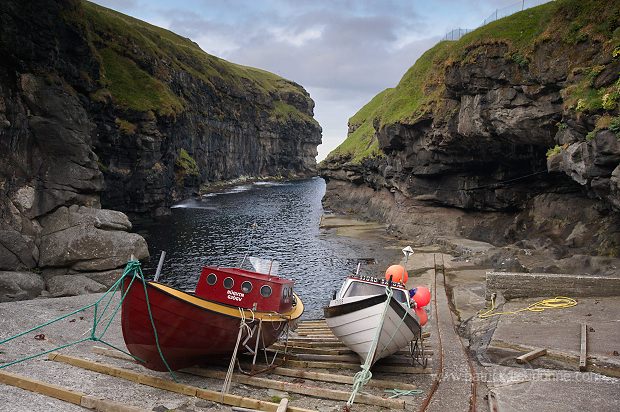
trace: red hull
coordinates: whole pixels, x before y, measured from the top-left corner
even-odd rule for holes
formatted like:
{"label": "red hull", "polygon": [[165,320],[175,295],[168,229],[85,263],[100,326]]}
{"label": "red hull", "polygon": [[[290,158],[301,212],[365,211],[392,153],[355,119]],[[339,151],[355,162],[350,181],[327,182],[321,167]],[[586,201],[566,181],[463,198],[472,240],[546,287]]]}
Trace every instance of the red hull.
{"label": "red hull", "polygon": [[[147,282],[148,299],[161,350],[170,368],[176,370],[208,362],[215,357],[231,357],[237,342],[240,323],[239,309],[212,302],[157,284]],[[145,367],[159,371],[167,370],[157,348],[155,336],[149,315],[142,282],[136,279],[131,286],[122,306],[122,329],[125,342],[130,353],[143,361]],[[260,343],[267,347],[275,342],[290,320],[298,318],[303,310],[303,305],[299,302],[300,307],[287,315],[270,314],[255,312],[257,318],[263,317]],[[257,332],[246,345],[254,348]],[[122,289],[126,290],[132,279],[126,278]],[[252,315],[246,312],[246,323],[252,319]],[[258,325],[257,319],[250,326]],[[239,347],[239,353],[243,353],[243,347]],[[242,342],[247,338],[244,331]]]}

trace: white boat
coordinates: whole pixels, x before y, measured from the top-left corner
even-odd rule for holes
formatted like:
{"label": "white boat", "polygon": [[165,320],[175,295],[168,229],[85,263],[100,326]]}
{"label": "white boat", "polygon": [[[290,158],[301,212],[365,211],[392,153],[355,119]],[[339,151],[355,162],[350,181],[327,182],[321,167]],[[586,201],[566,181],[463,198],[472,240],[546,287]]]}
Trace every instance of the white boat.
{"label": "white boat", "polygon": [[[421,335],[421,328],[413,309],[410,305],[408,291],[402,283],[391,283],[387,281],[356,274],[349,276],[324,311],[326,322],[334,335],[346,346],[359,355],[362,362],[371,366],[376,362],[404,348]],[[366,361],[371,351],[371,359]],[[376,346],[372,344],[377,340]]]}

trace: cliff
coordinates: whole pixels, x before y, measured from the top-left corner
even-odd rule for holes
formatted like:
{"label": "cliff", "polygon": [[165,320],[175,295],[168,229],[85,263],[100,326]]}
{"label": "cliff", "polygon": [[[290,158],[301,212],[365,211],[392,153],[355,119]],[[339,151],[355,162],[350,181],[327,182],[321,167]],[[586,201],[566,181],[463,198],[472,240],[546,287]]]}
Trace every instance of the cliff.
{"label": "cliff", "polygon": [[[381,92],[349,120],[349,136],[320,166],[320,173],[329,181],[324,206],[333,209],[352,209],[389,222],[395,231],[424,243],[451,236],[466,237],[516,249],[530,257],[533,251],[547,252],[548,262],[542,257],[528,268],[549,269],[559,261],[581,256],[581,265],[558,264],[563,271],[587,270],[591,261],[620,256],[620,80],[620,2],[559,0],[506,17],[469,33],[457,41],[442,41],[420,57],[395,87]],[[612,270],[611,264],[596,270]]]}
{"label": "cliff", "polygon": [[[206,183],[241,177],[302,176],[316,174],[316,146],[321,142],[321,130],[313,116],[313,101],[301,86],[262,70],[237,65],[205,53],[192,41],[160,28],[85,1],[65,0],[56,2],[11,0],[0,2],[0,271],[0,300],[36,296],[43,288],[63,294],[59,282],[78,291],[99,290],[114,278],[111,271],[123,264],[132,252],[138,257],[149,255],[143,238],[128,232],[132,225],[123,213],[110,210],[151,215],[166,214],[172,202],[197,192]],[[84,287],[75,286],[80,278]]]}

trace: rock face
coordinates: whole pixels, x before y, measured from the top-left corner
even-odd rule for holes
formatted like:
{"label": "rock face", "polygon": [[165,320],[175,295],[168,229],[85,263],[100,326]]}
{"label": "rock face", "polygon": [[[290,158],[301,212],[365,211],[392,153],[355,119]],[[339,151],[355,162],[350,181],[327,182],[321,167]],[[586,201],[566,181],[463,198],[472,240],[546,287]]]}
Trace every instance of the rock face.
{"label": "rock face", "polygon": [[[572,0],[551,3],[494,23],[456,42],[442,42],[423,56],[394,89],[388,89],[350,120],[349,139],[358,137],[359,131],[371,124],[368,140],[377,146],[379,155],[356,159],[356,154],[336,149],[321,166],[320,172],[329,182],[324,204],[329,209],[343,210],[352,209],[389,222],[405,236],[421,236],[420,241],[431,241],[443,236],[464,236],[502,246],[522,242],[534,248],[545,249],[556,259],[578,254],[620,257],[620,201],[618,186],[620,155],[620,118],[618,114],[620,53],[611,39],[611,28],[590,37],[577,28],[578,36],[567,28],[572,20],[575,27],[586,27],[593,16],[577,15]],[[515,45],[515,39],[507,39],[501,26],[526,23],[545,35],[533,37],[527,47]],[[606,11],[606,2],[588,2],[589,14],[598,16],[597,25],[609,20],[613,27],[619,26],[615,9]],[[419,97],[419,88],[426,94]]]}
{"label": "rock face", "polygon": [[[312,117],[313,103],[306,91],[299,85],[263,71],[229,63],[205,53],[187,39],[88,2],[69,0],[58,2],[9,0],[0,3],[0,270],[40,272],[53,294],[80,293],[108,286],[131,254],[141,259],[149,254],[143,238],[130,232],[131,225],[125,214],[104,208],[150,215],[165,214],[173,202],[198,191],[202,183],[248,176],[305,176],[316,173],[316,146],[321,142],[320,127]],[[18,274],[0,280],[0,294],[31,297],[37,289]],[[69,274],[81,279],[78,286],[70,287]]]}

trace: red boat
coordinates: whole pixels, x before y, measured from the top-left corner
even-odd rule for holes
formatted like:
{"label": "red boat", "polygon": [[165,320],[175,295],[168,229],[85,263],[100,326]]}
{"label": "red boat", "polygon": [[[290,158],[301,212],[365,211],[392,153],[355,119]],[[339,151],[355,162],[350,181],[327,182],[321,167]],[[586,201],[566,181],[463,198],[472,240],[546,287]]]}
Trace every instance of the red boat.
{"label": "red boat", "polygon": [[[164,359],[172,371],[206,363],[215,358],[230,358],[239,344],[238,353],[257,351],[256,348],[266,348],[275,342],[290,322],[300,318],[304,308],[302,301],[293,291],[293,282],[276,276],[238,268],[207,267],[203,268],[194,293],[185,292],[154,281],[146,282],[130,277],[125,278],[122,290],[128,292],[122,304],[122,330],[127,349],[147,368],[159,371],[167,370]],[[241,327],[243,321],[249,327]]]}

